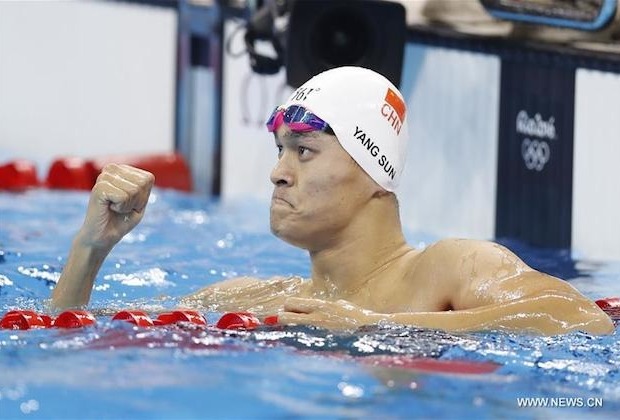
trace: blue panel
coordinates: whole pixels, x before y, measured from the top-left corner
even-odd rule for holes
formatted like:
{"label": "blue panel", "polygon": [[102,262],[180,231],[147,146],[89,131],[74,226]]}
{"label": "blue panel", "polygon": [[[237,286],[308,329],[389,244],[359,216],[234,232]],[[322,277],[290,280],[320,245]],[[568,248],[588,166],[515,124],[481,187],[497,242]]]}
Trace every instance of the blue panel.
{"label": "blue panel", "polygon": [[575,68],[569,64],[551,60],[541,63],[540,57],[536,60],[502,60],[499,138],[498,152],[496,236],[520,239],[533,245],[560,248],[570,248],[571,240],[572,173]]}
{"label": "blue panel", "polygon": [[529,23],[562,27],[581,30],[592,31],[600,30],[610,23],[616,12],[616,0],[603,0],[598,15],[591,20],[587,20],[576,18],[572,19],[557,15],[555,17],[553,12],[549,12],[545,14],[527,10],[527,1],[524,5],[512,6],[513,2],[509,4],[502,2],[498,3],[481,0],[481,2],[487,11],[493,16],[500,19],[525,22]]}

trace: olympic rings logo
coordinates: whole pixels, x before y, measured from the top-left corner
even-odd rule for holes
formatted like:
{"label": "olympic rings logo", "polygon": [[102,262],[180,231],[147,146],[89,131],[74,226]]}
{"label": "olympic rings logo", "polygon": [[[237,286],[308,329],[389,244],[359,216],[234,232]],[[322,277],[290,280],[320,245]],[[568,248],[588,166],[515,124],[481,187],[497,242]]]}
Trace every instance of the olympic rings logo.
{"label": "olympic rings logo", "polygon": [[532,170],[541,171],[550,158],[550,147],[546,141],[530,140],[529,138],[525,138],[522,142],[521,149],[524,162],[527,169]]}

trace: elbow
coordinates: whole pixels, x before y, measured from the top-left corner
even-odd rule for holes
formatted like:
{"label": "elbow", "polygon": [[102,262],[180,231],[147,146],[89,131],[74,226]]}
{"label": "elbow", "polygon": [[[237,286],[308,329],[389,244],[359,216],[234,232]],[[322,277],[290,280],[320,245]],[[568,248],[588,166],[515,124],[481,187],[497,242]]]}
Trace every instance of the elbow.
{"label": "elbow", "polygon": [[615,326],[611,318],[603,311],[597,307],[592,311],[583,316],[583,321],[580,328],[574,328],[594,335],[601,335],[612,334],[615,330]]}
{"label": "elbow", "polygon": [[602,313],[599,319],[596,320],[595,324],[589,332],[594,335],[603,335],[612,334],[615,330],[615,326],[613,322],[610,317],[606,313]]}
{"label": "elbow", "polygon": [[533,311],[541,315],[541,331],[545,334],[563,334],[578,331],[582,331],[594,335],[601,335],[613,333],[615,329],[614,324],[610,317],[593,302],[581,296],[576,294],[554,291],[547,291],[531,298],[535,303]]}

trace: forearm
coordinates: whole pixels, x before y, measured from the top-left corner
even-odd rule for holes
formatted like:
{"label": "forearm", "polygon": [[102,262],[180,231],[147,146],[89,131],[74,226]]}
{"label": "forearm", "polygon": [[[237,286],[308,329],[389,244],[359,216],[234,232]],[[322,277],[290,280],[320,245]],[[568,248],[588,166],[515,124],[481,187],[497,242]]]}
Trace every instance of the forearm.
{"label": "forearm", "polygon": [[240,277],[222,281],[208,286],[193,294],[182,299],[181,304],[185,306],[207,308],[211,311],[249,311],[261,315],[271,315],[278,312],[281,308],[285,299],[290,296],[298,294],[303,282],[301,279],[276,277],[268,280],[261,280],[249,277]]}
{"label": "forearm", "polygon": [[505,303],[489,305],[475,309],[440,312],[379,314],[370,314],[371,322],[387,321],[401,324],[455,331],[505,330],[512,331],[530,331],[546,335],[561,334],[579,330],[595,334],[605,334],[613,332],[613,324],[609,317],[591,302],[584,299],[576,300],[574,296],[563,293],[550,293],[546,292]]}
{"label": "forearm", "polygon": [[108,254],[109,250],[82,245],[77,237],[74,242],[63,271],[59,280],[52,293],[51,305],[61,309],[66,308],[85,306],[89,301],[95,279],[98,272],[105,258]]}
{"label": "forearm", "polygon": [[60,308],[82,306],[88,303],[96,276],[106,256],[117,243],[142,220],[154,180],[153,174],[143,170],[125,165],[110,164],[105,166],[99,175],[91,193],[84,222],[74,241],[62,274],[52,294],[51,305]]}

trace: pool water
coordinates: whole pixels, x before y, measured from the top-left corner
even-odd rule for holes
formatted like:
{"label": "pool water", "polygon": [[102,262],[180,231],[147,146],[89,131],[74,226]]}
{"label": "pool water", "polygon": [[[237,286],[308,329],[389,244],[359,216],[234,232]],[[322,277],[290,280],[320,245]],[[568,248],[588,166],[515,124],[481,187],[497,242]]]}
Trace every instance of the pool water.
{"label": "pool water", "polygon": [[[141,308],[151,313],[176,307],[179,298],[208,284],[233,276],[309,275],[309,264],[306,254],[274,238],[269,232],[267,202],[217,203],[195,196],[156,189],[143,222],[116,247],[101,268],[89,308],[98,314],[96,326],[73,330],[52,329],[20,331],[0,330],[0,418],[236,418],[243,417],[280,418],[300,417],[345,418],[487,418],[594,417],[611,418],[620,411],[620,343],[617,333],[597,338],[581,333],[552,337],[490,332],[459,334],[397,326],[366,327],[354,332],[334,332],[308,327],[262,327],[254,331],[224,331],[213,328],[140,328],[110,319],[110,314],[122,309]],[[45,302],[59,276],[72,239],[82,221],[88,198],[87,193],[34,190],[18,194],[0,193],[0,316],[15,308],[49,312]],[[532,249],[518,243],[505,242],[533,267],[564,277],[592,299],[620,295],[620,263],[573,261],[566,251]],[[474,375],[442,374],[364,363],[377,355],[493,362],[501,366],[493,373]],[[427,234],[407,232],[411,244],[423,246],[434,238]],[[520,407],[518,398],[548,398],[538,402],[548,407]],[[205,313],[211,325],[221,314]]]}

